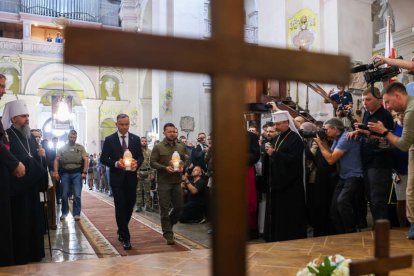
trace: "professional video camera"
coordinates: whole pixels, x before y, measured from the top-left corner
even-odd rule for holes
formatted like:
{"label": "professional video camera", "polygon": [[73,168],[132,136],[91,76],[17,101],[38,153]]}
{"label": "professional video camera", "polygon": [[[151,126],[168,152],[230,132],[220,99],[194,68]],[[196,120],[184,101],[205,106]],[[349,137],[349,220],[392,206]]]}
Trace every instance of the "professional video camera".
{"label": "professional video camera", "polygon": [[304,138],[316,138],[318,135],[320,139],[325,139],[327,136],[326,129],[322,128],[321,128],[317,131],[307,131],[299,130],[300,135]]}
{"label": "professional video camera", "polygon": [[[384,81],[396,76],[401,72],[400,68],[396,66],[383,67],[383,68],[374,66],[375,62],[375,60],[373,63],[369,64],[365,64],[357,66],[351,69],[351,73],[356,73],[365,71],[364,72],[364,77],[365,81],[373,86],[374,82]],[[402,59],[401,55],[400,57],[399,55],[398,59]]]}

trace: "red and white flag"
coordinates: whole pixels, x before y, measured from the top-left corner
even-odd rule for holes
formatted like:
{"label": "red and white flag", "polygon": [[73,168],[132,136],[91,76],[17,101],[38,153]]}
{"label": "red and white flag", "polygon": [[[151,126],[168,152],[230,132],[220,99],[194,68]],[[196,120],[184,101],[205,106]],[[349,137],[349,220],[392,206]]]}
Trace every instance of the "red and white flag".
{"label": "red and white flag", "polygon": [[384,55],[386,58],[390,58],[395,59],[396,57],[396,52],[394,47],[393,40],[392,36],[391,31],[390,17],[388,15],[387,21],[386,36],[385,51]]}

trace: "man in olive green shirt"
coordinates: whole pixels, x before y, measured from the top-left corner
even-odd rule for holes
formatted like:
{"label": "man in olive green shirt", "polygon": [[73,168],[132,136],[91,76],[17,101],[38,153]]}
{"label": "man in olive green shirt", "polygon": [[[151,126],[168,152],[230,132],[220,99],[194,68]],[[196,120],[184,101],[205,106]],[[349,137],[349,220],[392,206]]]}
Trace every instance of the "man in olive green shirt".
{"label": "man in olive green shirt", "polygon": [[385,107],[389,110],[393,110],[397,112],[404,112],[404,125],[403,132],[401,137],[394,135],[391,130],[385,128],[382,122],[372,123],[368,125],[371,131],[382,134],[388,141],[402,151],[409,151],[408,176],[406,194],[406,204],[407,218],[411,225],[407,235],[408,239],[414,239],[414,97],[408,95],[405,86],[398,82],[394,82],[387,87],[383,93],[383,99]]}
{"label": "man in olive green shirt", "polygon": [[[186,156],[185,147],[180,143],[176,143],[177,135],[175,126],[171,123],[164,124],[163,133],[165,137],[163,141],[154,146],[151,154],[150,163],[151,167],[157,170],[158,190],[160,212],[163,235],[169,245],[175,244],[174,240],[173,227],[177,222],[183,207],[183,196],[182,189],[180,185],[183,171],[183,166],[180,166],[179,171],[175,171],[171,163],[172,154],[176,151],[179,153],[181,160],[185,162],[187,157]],[[170,207],[172,204],[172,209],[170,212]]]}
{"label": "man in olive green shirt", "polygon": [[[68,137],[68,143],[59,149],[54,160],[54,171],[53,176],[58,182],[61,177],[62,193],[62,214],[59,220],[64,220],[69,212],[68,197],[71,190],[74,196],[73,205],[73,216],[76,222],[80,220],[81,206],[82,179],[86,178],[86,176],[88,165],[88,155],[86,152],[84,147],[76,142],[77,138],[77,132],[74,130],[70,130]],[[62,175],[58,175],[60,171]]]}

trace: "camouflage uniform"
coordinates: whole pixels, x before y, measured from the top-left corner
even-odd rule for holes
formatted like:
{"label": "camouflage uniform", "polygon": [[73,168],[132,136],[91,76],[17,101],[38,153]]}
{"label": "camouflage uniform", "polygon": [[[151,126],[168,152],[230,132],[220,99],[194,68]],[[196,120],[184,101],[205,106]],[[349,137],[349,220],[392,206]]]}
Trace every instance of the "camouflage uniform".
{"label": "camouflage uniform", "polygon": [[150,209],[152,205],[150,193],[152,179],[154,179],[156,171],[150,167],[150,162],[151,150],[145,149],[143,152],[144,160],[137,173],[138,183],[136,193],[136,204],[137,208],[143,208],[145,203],[146,210]]}

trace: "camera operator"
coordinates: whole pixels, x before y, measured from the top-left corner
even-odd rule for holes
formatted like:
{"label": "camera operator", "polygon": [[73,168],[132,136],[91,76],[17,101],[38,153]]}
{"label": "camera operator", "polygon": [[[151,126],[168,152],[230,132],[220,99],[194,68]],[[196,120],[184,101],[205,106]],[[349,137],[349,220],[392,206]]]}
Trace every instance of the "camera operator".
{"label": "camera operator", "polygon": [[[351,110],[353,106],[353,101],[352,94],[346,91],[345,90],[345,86],[341,85],[338,85],[337,88],[339,91],[336,93],[334,93],[334,89],[330,90],[328,94],[329,98],[337,104],[336,107],[334,104],[334,109],[341,108],[344,110],[352,111]],[[325,98],[324,103],[330,103]]]}
{"label": "camera operator", "polygon": [[390,128],[382,120],[375,123],[370,123],[369,126],[370,130],[381,134],[392,144],[403,151],[409,151],[408,179],[406,195],[407,205],[407,217],[411,225],[408,234],[408,239],[414,239],[414,144],[414,97],[408,95],[405,86],[399,82],[395,82],[390,85],[384,90],[383,97],[384,104],[388,110],[393,110],[397,112],[404,112],[404,128],[401,138],[391,133]]}
{"label": "camera operator", "polygon": [[392,154],[389,143],[380,137],[382,133],[378,133],[367,127],[370,123],[382,122],[386,125],[387,129],[393,129],[394,124],[392,116],[382,105],[379,91],[376,87],[372,90],[369,88],[363,91],[362,96],[363,105],[366,111],[362,120],[362,124],[355,124],[356,130],[348,134],[349,138],[361,138],[362,157],[364,172],[364,176],[366,196],[370,204],[370,208],[374,221],[380,219],[389,219],[388,200],[392,185]]}
{"label": "camera operator", "polygon": [[314,139],[318,145],[323,156],[330,165],[335,164],[338,160],[340,166],[339,179],[332,198],[332,203],[330,212],[332,221],[337,233],[348,233],[356,231],[356,224],[359,211],[355,208],[356,196],[359,190],[363,190],[362,181],[362,177],[363,173],[360,152],[360,143],[355,140],[347,140],[347,133],[341,120],[337,118],[331,118],[324,123],[324,127],[328,139],[334,141],[330,149],[327,142],[321,139],[319,135]]}
{"label": "camera operator", "polygon": [[350,114],[349,110],[345,109],[343,106],[339,106],[336,110],[336,117],[340,119],[344,125],[345,130],[348,131],[353,131],[351,117],[350,119]]}
{"label": "camera operator", "polygon": [[200,166],[195,166],[191,173],[191,179],[190,181],[187,173],[182,177],[183,183],[184,193],[188,193],[187,201],[183,208],[179,221],[182,223],[200,222],[204,217],[206,209],[207,197],[207,184],[202,177],[203,175],[203,171]]}
{"label": "camera operator", "polygon": [[373,60],[375,68],[381,65],[386,64],[393,66],[396,66],[400,68],[408,70],[410,72],[414,72],[414,61],[413,59],[414,57],[409,61],[398,59],[387,58],[381,55],[376,55],[371,58]]}

